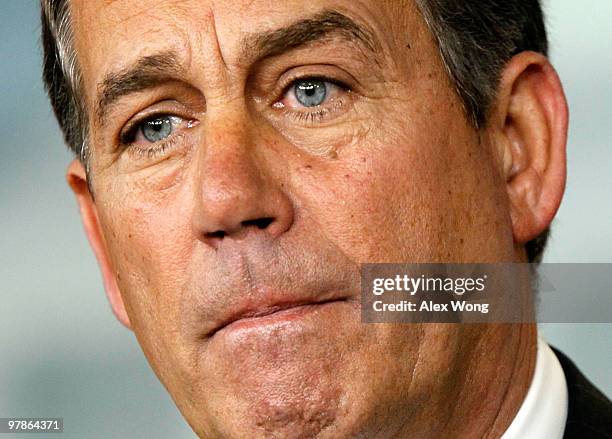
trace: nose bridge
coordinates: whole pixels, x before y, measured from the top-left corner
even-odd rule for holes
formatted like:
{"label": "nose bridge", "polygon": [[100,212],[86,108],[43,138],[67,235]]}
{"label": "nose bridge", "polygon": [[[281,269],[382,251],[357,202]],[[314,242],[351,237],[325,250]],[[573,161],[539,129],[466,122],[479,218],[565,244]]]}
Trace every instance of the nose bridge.
{"label": "nose bridge", "polygon": [[270,238],[278,237],[289,228],[293,220],[293,209],[289,199],[282,189],[280,182],[275,180],[275,172],[269,169],[269,164],[257,150],[263,147],[246,111],[238,101],[229,102],[221,109],[209,111],[204,128],[202,144],[198,151],[196,176],[195,205],[193,228],[198,237],[215,249],[228,239],[239,239],[251,234],[256,234]]}
{"label": "nose bridge", "polygon": [[216,112],[210,111],[207,115],[204,130],[204,144],[200,151],[198,174],[200,179],[200,187],[206,197],[208,192],[218,192],[225,188],[230,189],[233,185],[241,190],[232,192],[243,193],[251,188],[247,181],[254,182],[260,179],[260,164],[258,164],[252,134],[246,117],[237,114],[238,110],[228,109]]}

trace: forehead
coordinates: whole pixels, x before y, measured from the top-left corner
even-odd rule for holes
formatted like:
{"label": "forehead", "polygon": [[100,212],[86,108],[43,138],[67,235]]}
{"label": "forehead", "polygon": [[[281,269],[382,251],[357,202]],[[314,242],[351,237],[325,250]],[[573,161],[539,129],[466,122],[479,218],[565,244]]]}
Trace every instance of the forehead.
{"label": "forehead", "polygon": [[209,59],[218,54],[223,61],[231,65],[240,62],[240,42],[247,35],[270,31],[327,10],[338,11],[371,30],[381,40],[391,41],[398,38],[406,39],[406,32],[416,25],[406,23],[414,20],[415,12],[411,2],[371,0],[241,0],[229,1],[189,0],[177,2],[172,0],[151,1],[135,0],[73,0],[71,4],[76,47],[86,82],[90,82],[104,72],[128,63],[146,53],[171,48],[186,54],[196,52]]}
{"label": "forehead", "polygon": [[213,15],[217,23],[231,27],[237,25],[247,31],[265,30],[270,24],[279,23],[301,16],[305,16],[324,9],[336,9],[376,20],[384,17],[386,12],[393,11],[387,17],[397,18],[397,11],[406,9],[412,2],[401,0],[286,0],[281,1],[269,0],[184,0],[178,2],[174,0],[71,0],[72,11],[82,25],[88,26],[82,30],[91,35],[92,25],[97,31],[106,28],[108,36],[116,32],[139,31],[132,26],[139,24],[148,28],[155,27],[156,22],[164,27],[171,25],[179,26],[190,22],[195,23]]}

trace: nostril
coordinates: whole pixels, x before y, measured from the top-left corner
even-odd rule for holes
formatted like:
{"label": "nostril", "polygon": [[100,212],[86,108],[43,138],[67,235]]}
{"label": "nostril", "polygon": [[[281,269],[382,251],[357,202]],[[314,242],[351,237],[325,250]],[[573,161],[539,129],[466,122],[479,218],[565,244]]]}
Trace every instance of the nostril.
{"label": "nostril", "polygon": [[223,239],[226,234],[223,230],[218,230],[218,231],[206,233],[207,237],[212,238]]}
{"label": "nostril", "polygon": [[208,242],[215,248],[225,239],[229,236],[233,236],[236,238],[245,237],[251,227],[256,227],[261,230],[265,229],[276,220],[272,217],[266,217],[264,218],[259,218],[251,220],[242,221],[237,228],[220,229],[213,232],[208,232],[204,234]]}
{"label": "nostril", "polygon": [[245,227],[252,226],[256,226],[257,228],[262,230],[267,228],[274,220],[274,218],[268,217],[266,218],[261,218],[250,220],[244,221],[240,224]]}

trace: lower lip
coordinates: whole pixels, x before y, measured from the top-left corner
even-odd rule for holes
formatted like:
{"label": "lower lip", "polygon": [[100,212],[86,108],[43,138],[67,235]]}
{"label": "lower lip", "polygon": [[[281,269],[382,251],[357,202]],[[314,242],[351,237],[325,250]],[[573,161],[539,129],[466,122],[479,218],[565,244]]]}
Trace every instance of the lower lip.
{"label": "lower lip", "polygon": [[300,305],[280,310],[263,316],[243,318],[235,321],[218,330],[214,335],[219,335],[241,331],[254,330],[260,330],[280,325],[299,323],[314,315],[346,304],[346,300],[337,300],[328,302]]}

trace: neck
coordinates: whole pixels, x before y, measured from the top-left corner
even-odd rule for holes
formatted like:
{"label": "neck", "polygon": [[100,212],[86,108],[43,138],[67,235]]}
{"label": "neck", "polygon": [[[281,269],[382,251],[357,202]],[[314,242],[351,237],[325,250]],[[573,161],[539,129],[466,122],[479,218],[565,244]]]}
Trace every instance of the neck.
{"label": "neck", "polygon": [[470,362],[466,365],[465,376],[459,396],[443,437],[499,439],[514,419],[528,391],[534,371],[537,352],[537,327],[533,324],[499,324],[487,329],[485,334],[475,348]]}

